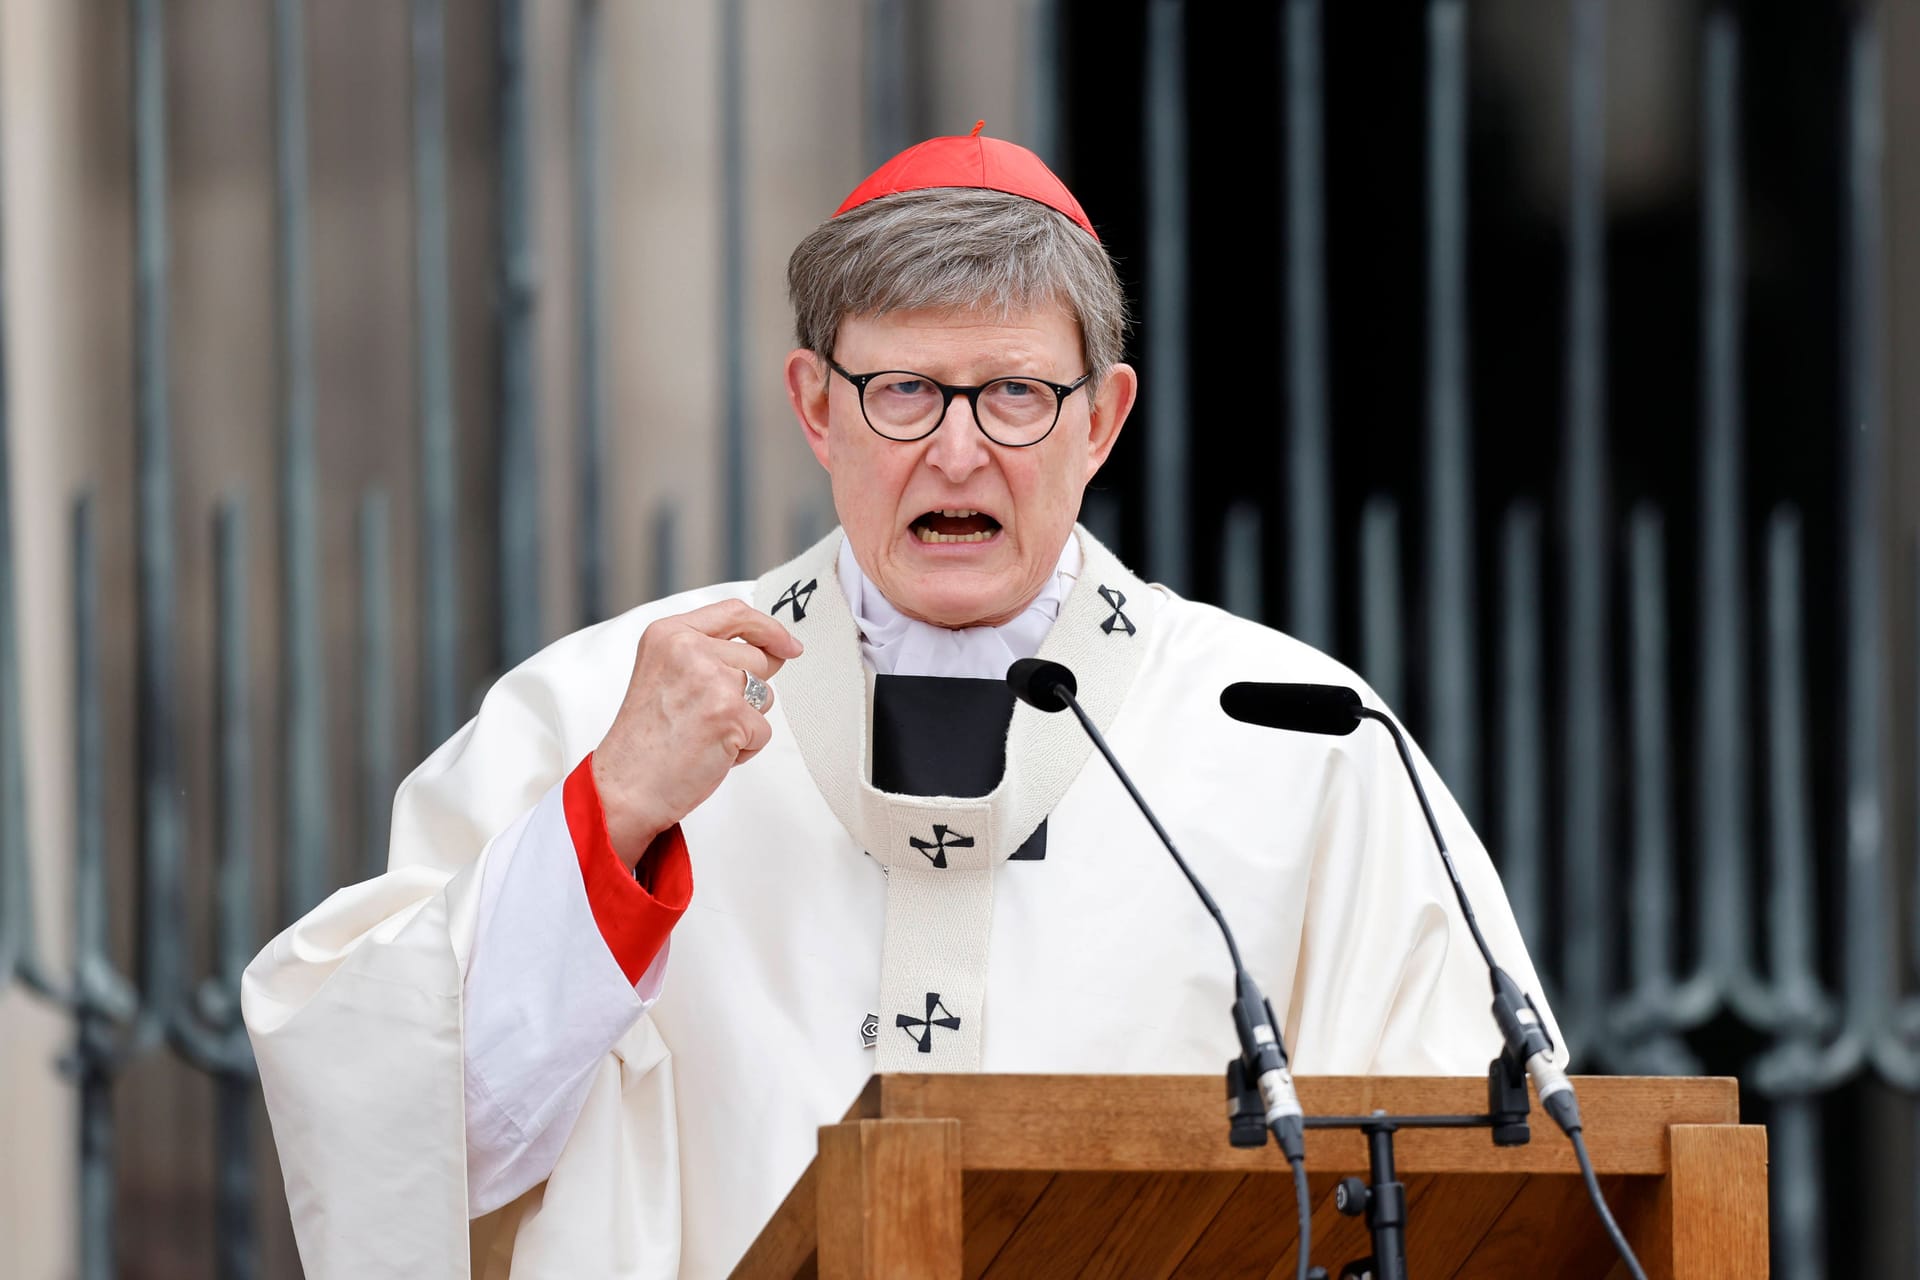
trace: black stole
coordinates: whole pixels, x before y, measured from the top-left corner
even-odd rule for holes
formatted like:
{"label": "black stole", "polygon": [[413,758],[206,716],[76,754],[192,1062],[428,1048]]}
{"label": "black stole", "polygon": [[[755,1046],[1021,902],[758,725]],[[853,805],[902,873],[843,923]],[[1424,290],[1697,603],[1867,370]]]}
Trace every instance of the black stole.
{"label": "black stole", "polygon": [[[999,785],[1004,773],[1007,736],[1014,705],[1014,694],[1004,681],[964,677],[937,677],[878,674],[874,685],[872,737],[872,785],[881,790],[903,795],[972,798],[988,795]],[[1044,819],[1009,860],[1043,860],[1047,826]]]}

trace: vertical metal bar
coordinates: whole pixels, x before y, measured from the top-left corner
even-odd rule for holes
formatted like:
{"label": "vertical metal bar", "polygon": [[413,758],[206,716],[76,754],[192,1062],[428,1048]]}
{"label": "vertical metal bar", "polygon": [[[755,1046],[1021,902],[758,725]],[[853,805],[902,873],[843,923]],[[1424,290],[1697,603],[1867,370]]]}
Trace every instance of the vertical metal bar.
{"label": "vertical metal bar", "polygon": [[1284,16],[1286,124],[1286,328],[1289,401],[1287,505],[1290,521],[1288,630],[1308,643],[1326,649],[1333,641],[1331,470],[1329,447],[1323,207],[1324,203],[1320,0],[1287,0]]}
{"label": "vertical metal bar", "polygon": [[1262,514],[1258,505],[1249,501],[1238,501],[1231,505],[1225,515],[1223,534],[1223,572],[1221,598],[1223,606],[1235,615],[1255,621],[1264,620],[1262,534]]}
{"label": "vertical metal bar", "polygon": [[1770,1174],[1773,1179],[1773,1231],[1772,1264],[1776,1274],[1803,1280],[1822,1280],[1826,1276],[1824,1195],[1820,1179],[1824,1152],[1819,1099],[1803,1093],[1775,1101],[1767,1123]]}
{"label": "vertical metal bar", "polygon": [[1882,57],[1876,10],[1870,7],[1855,12],[1847,66],[1847,135],[1844,282],[1846,492],[1844,503],[1846,626],[1843,643],[1845,725],[1846,941],[1843,966],[1849,1025],[1872,1040],[1874,1064],[1882,1076],[1899,1087],[1920,1090],[1920,1065],[1881,1025],[1891,1003],[1893,898],[1887,873],[1885,780],[1885,699],[1890,672],[1884,660],[1883,563],[1884,372],[1882,286],[1884,274],[1884,162]]}
{"label": "vertical metal bar", "polygon": [[1147,421],[1145,503],[1147,563],[1153,576],[1179,593],[1189,590],[1188,442],[1188,240],[1184,6],[1177,0],[1149,0],[1147,11],[1146,82],[1146,311]]}
{"label": "vertical metal bar", "polygon": [[185,904],[180,885],[182,842],[175,741],[174,587],[175,571],[168,373],[168,258],[164,17],[162,0],[132,0],[133,59],[135,274],[135,379],[137,590],[137,690],[142,908],[140,915],[140,982],[146,998],[143,1041],[163,1028],[180,991],[180,937]]}
{"label": "vertical metal bar", "polygon": [[678,591],[677,518],[672,506],[664,506],[655,514],[652,547],[653,554],[651,599],[661,599]]}
{"label": "vertical metal bar", "polygon": [[216,1197],[217,1280],[247,1280],[260,1273],[258,1235],[255,1223],[255,1176],[252,1168],[254,1085],[250,1076],[222,1072],[216,1076],[216,1116],[218,1159]]}
{"label": "vertical metal bar", "polygon": [[74,871],[76,991],[88,990],[87,966],[105,963],[111,952],[104,828],[103,738],[99,678],[98,628],[98,571],[91,496],[77,499],[71,511],[72,621],[73,632],[74,798],[75,844]]}
{"label": "vertical metal bar", "polygon": [[1670,702],[1666,666],[1669,638],[1666,620],[1663,522],[1658,512],[1643,504],[1634,509],[1629,522],[1631,661],[1632,816],[1634,831],[1630,895],[1632,904],[1628,966],[1634,986],[1641,991],[1658,990],[1673,979],[1672,796],[1670,734],[1667,717]]}
{"label": "vertical metal bar", "polygon": [[1061,15],[1058,0],[1026,0],[1025,133],[1027,146],[1058,173],[1062,168],[1060,114]]}
{"label": "vertical metal bar", "polygon": [[1768,669],[1768,820],[1770,832],[1767,913],[1773,984],[1782,1005],[1798,1011],[1797,1023],[1805,1030],[1818,1021],[1824,1000],[1818,988],[1815,913],[1814,853],[1810,773],[1807,760],[1806,672],[1800,516],[1788,507],[1771,515],[1767,533],[1768,624],[1766,649]]}
{"label": "vertical metal bar", "polygon": [[[1915,699],[1911,709],[1913,731],[1914,773],[1911,795],[1914,801],[1913,857],[1916,868],[1920,868],[1920,533],[1917,533],[1910,551],[1910,600],[1912,628],[1910,635],[1913,686]],[[1911,923],[1910,944],[1915,966],[1920,968],[1920,874],[1915,874],[1913,887],[1915,898]],[[1916,1188],[1920,1190],[1920,1176],[1916,1176]]]}
{"label": "vertical metal bar", "polygon": [[305,67],[302,0],[274,0],[276,272],[279,291],[281,588],[282,626],[283,837],[288,856],[282,907],[290,920],[317,904],[329,887],[330,802],[324,628],[320,613],[312,373]]}
{"label": "vertical metal bar", "polygon": [[1375,496],[1366,502],[1362,515],[1361,573],[1362,659],[1364,677],[1387,706],[1401,707],[1404,695],[1403,623],[1401,601],[1402,584],[1399,511],[1391,497]]}
{"label": "vertical metal bar", "polygon": [[602,188],[603,9],[601,0],[576,0],[573,60],[574,103],[573,172],[577,282],[578,432],[577,510],[579,553],[578,619],[583,626],[599,620],[606,611],[606,574],[602,479],[607,467],[603,321]]}
{"label": "vertical metal bar", "polygon": [[[249,716],[250,660],[248,649],[247,548],[243,499],[223,501],[216,516],[215,541],[218,762],[218,833],[216,978],[202,990],[213,1021],[234,1041],[243,1041],[238,1002],[241,976],[254,951],[252,872],[252,749]],[[226,1070],[216,1072],[216,1245],[220,1280],[243,1280],[259,1271],[253,1155],[253,1081],[249,1072]]]}
{"label": "vertical metal bar", "polygon": [[1464,0],[1433,0],[1427,11],[1428,62],[1427,163],[1428,218],[1426,583],[1427,685],[1427,735],[1436,766],[1470,819],[1479,814],[1479,706],[1475,638],[1477,598],[1474,564],[1474,513],[1467,357],[1469,323],[1466,288],[1466,21]]}
{"label": "vertical metal bar", "polygon": [[1534,504],[1522,501],[1506,512],[1501,529],[1501,617],[1499,661],[1500,767],[1500,867],[1510,903],[1521,932],[1542,968],[1554,960],[1538,944],[1544,940],[1545,779],[1543,769],[1545,743],[1542,626],[1541,518]]}
{"label": "vertical metal bar", "polygon": [[744,21],[740,0],[722,0],[720,8],[720,102],[722,190],[722,344],[725,374],[724,458],[723,465],[726,572],[731,580],[749,577],[750,520],[747,425],[748,420],[746,286],[748,250],[746,224]]}
{"label": "vertical metal bar", "polygon": [[1645,503],[1633,510],[1628,529],[1633,833],[1630,895],[1629,956],[1631,995],[1621,1010],[1629,1016],[1616,1019],[1615,1060],[1641,1074],[1697,1075],[1700,1062],[1665,1026],[1664,1014],[1676,984],[1674,938],[1676,911],[1674,873],[1674,829],[1669,682],[1667,664],[1670,648],[1667,607],[1664,526],[1659,512]]}
{"label": "vertical metal bar", "polygon": [[499,165],[496,196],[499,222],[499,304],[498,485],[500,554],[498,656],[502,666],[513,666],[534,652],[542,638],[538,504],[538,453],[534,395],[536,274],[531,207],[531,93],[524,0],[497,0],[496,55]]}
{"label": "vertical metal bar", "polygon": [[215,539],[218,758],[219,762],[218,831],[219,866],[216,898],[220,905],[215,967],[221,984],[237,994],[242,973],[255,952],[252,927],[252,748],[249,718],[250,660],[247,626],[249,612],[245,499],[234,497],[222,502],[216,516]]}
{"label": "vertical metal bar", "polygon": [[360,678],[360,875],[367,877],[379,875],[386,870],[391,798],[395,774],[391,710],[393,704],[391,586],[389,570],[391,538],[388,501],[384,492],[375,490],[363,495],[358,516],[359,585],[360,589],[358,655]]}
{"label": "vertical metal bar", "polygon": [[55,994],[56,984],[42,966],[38,952],[28,846],[27,802],[24,774],[24,704],[22,699],[9,437],[13,422],[4,263],[0,260],[0,995],[4,995],[16,972],[28,988],[48,997]]}
{"label": "vertical metal bar", "polygon": [[103,740],[100,705],[97,613],[98,577],[90,498],[74,503],[71,526],[75,803],[74,910],[76,1047],[69,1066],[79,1085],[80,1274],[83,1280],[109,1280],[116,1272],[116,1202],[114,1157],[115,1138],[111,1094],[115,1057],[108,984],[103,981],[111,971],[104,836]]}
{"label": "vertical metal bar", "polygon": [[1565,608],[1563,667],[1563,758],[1562,855],[1564,863],[1566,965],[1562,1019],[1576,1048],[1601,1043],[1595,1031],[1607,993],[1613,924],[1609,779],[1611,770],[1607,688],[1609,547],[1605,419],[1604,69],[1605,11],[1603,0],[1572,0],[1571,104],[1567,378],[1563,488]]}
{"label": "vertical metal bar", "polygon": [[411,0],[411,37],[414,218],[414,302],[417,331],[416,377],[419,461],[419,593],[420,643],[418,671],[422,736],[427,747],[450,737],[460,716],[459,573],[456,537],[457,473],[452,375],[446,160],[444,0]]}
{"label": "vertical metal bar", "polygon": [[1708,15],[1703,42],[1702,345],[1703,352],[1699,591],[1701,600],[1696,737],[1696,844],[1702,856],[1703,880],[1697,906],[1702,971],[1670,1012],[1683,1024],[1703,1021],[1726,999],[1749,1023],[1768,1026],[1774,1013],[1754,976],[1749,926],[1750,768],[1747,699],[1745,567],[1740,332],[1744,287],[1740,208],[1741,175],[1738,105],[1738,30],[1733,13],[1723,9]]}
{"label": "vertical metal bar", "polygon": [[[1813,1020],[1824,1001],[1815,972],[1813,851],[1805,705],[1806,679],[1799,516],[1788,508],[1771,515],[1767,539],[1768,800],[1770,837],[1768,916],[1774,990],[1784,1006],[1801,1011],[1800,1024],[1786,1023],[1784,1034],[1796,1047],[1813,1045]],[[1824,1191],[1820,1173],[1821,1121],[1818,1099],[1803,1087],[1776,1100],[1769,1125],[1772,1152],[1775,1260],[1782,1275],[1817,1277],[1823,1273]]]}
{"label": "vertical metal bar", "polygon": [[21,701],[13,539],[10,452],[10,367],[7,357],[5,290],[0,286],[0,995],[7,989],[17,968],[32,966],[33,952],[33,921],[27,841],[23,743],[24,714]]}
{"label": "vertical metal bar", "polygon": [[911,144],[914,122],[909,120],[909,79],[916,79],[905,0],[865,0],[865,121],[867,168],[872,170]]}
{"label": "vertical metal bar", "polygon": [[[119,1273],[115,1263],[116,1251],[114,1172],[116,1145],[111,1102],[112,1074],[105,1063],[87,1060],[78,1065],[80,1173],[80,1280],[112,1280]],[[88,1034],[84,1027],[94,1019],[83,1018],[83,1036]]]}

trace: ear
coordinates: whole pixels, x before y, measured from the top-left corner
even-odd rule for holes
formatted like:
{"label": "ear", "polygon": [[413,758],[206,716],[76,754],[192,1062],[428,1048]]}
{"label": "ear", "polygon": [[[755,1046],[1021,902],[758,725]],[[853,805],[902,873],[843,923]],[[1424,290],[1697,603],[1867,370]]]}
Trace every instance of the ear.
{"label": "ear", "polygon": [[829,452],[828,371],[824,358],[810,349],[800,348],[790,352],[785,361],[785,380],[788,397],[802,428],[806,442],[823,468],[828,468]]}
{"label": "ear", "polygon": [[1127,363],[1116,363],[1108,367],[1097,396],[1092,399],[1090,406],[1089,444],[1087,480],[1091,479],[1110,454],[1136,399],[1138,390],[1138,374]]}

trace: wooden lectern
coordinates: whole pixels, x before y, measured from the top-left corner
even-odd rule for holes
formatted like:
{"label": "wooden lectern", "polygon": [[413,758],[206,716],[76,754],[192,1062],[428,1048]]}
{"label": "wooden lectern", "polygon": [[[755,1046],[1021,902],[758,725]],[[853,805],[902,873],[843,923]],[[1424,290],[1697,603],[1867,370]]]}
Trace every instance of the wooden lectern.
{"label": "wooden lectern", "polygon": [[[1185,1076],[890,1075],[872,1079],[844,1122],[821,1128],[819,1152],[733,1274],[740,1277],[940,1277],[1294,1277],[1297,1221],[1290,1172],[1277,1148],[1235,1149],[1228,1144],[1222,1079]],[[1768,1275],[1767,1156],[1764,1129],[1738,1124],[1737,1083],[1730,1079],[1583,1078],[1576,1081],[1590,1150],[1602,1188],[1650,1277],[1754,1279]],[[1625,1276],[1586,1196],[1571,1145],[1535,1104],[1530,1144],[1498,1149],[1485,1129],[1402,1130],[1395,1139],[1397,1164],[1409,1201],[1408,1266],[1415,1279]],[[1327,1077],[1297,1080],[1308,1115],[1475,1113],[1486,1110],[1485,1081],[1472,1078]],[[1337,1278],[1342,1264],[1369,1252],[1365,1225],[1335,1211],[1332,1192],[1341,1176],[1367,1174],[1366,1140],[1356,1131],[1312,1130],[1306,1146],[1314,1198],[1312,1260]]]}

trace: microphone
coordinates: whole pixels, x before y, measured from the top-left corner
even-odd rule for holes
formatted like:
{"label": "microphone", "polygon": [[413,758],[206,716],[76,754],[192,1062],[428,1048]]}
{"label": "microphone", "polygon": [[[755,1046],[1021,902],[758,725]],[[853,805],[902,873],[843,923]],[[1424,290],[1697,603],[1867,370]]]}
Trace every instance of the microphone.
{"label": "microphone", "polygon": [[1535,1085],[1540,1102],[1563,1131],[1571,1136],[1582,1127],[1576,1096],[1563,1070],[1552,1061],[1553,1046],[1534,1002],[1496,962],[1480,928],[1401,729],[1392,717],[1363,703],[1357,691],[1345,686],[1289,683],[1240,682],[1223,689],[1220,700],[1223,711],[1236,720],[1261,726],[1328,735],[1346,735],[1364,719],[1376,720],[1390,732],[1467,924],[1487,967],[1493,991],[1493,1013],[1511,1059],[1522,1064]]}
{"label": "microphone", "polygon": [[1185,861],[1096,726],[1076,700],[1077,682],[1071,670],[1061,664],[1036,658],[1015,660],[1005,679],[1019,699],[1043,712],[1072,711],[1217,923],[1226,944],[1235,972],[1234,1020],[1241,1045],[1244,1070],[1256,1079],[1265,1113],[1265,1120],[1296,1172],[1304,1168],[1304,1114],[1291,1077],[1289,1063],[1270,1004],[1244,966],[1234,938],[1220,908]]}
{"label": "microphone", "polygon": [[1070,699],[1077,694],[1077,681],[1071,670],[1062,664],[1031,657],[1017,660],[1010,665],[1005,678],[1017,698],[1039,710],[1050,713],[1068,709]]}
{"label": "microphone", "polygon": [[1235,720],[1272,728],[1329,735],[1348,735],[1359,725],[1360,696],[1351,688],[1336,685],[1241,682],[1227,686],[1220,695],[1221,708]]}

